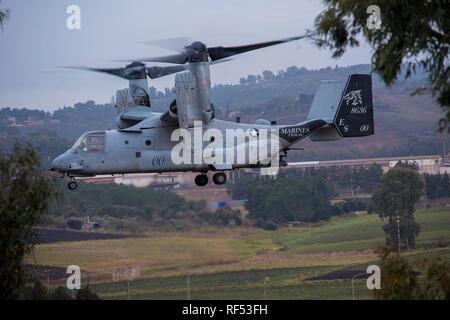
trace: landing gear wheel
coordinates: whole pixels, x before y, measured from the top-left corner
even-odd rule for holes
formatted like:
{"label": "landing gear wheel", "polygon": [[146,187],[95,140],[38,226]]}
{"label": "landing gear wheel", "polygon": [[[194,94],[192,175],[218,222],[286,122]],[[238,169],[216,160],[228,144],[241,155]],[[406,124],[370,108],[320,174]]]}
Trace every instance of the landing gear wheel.
{"label": "landing gear wheel", "polygon": [[77,189],[77,182],[73,181],[72,181],[68,183],[68,187],[70,190],[74,190]]}
{"label": "landing gear wheel", "polygon": [[213,182],[217,185],[221,185],[227,182],[227,177],[225,173],[220,172],[213,175]]}
{"label": "landing gear wheel", "polygon": [[200,174],[195,177],[195,184],[198,186],[203,186],[207,185],[208,181],[208,178],[206,174]]}

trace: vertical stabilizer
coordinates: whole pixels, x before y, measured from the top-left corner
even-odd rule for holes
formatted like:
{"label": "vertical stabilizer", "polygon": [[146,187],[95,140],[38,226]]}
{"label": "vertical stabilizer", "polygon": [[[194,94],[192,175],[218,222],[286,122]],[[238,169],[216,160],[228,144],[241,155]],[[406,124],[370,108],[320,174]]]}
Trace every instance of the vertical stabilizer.
{"label": "vertical stabilizer", "polygon": [[338,110],[333,121],[339,133],[342,137],[359,137],[373,135],[374,131],[373,105],[372,96],[372,83],[370,74],[352,74],[349,78],[346,85],[339,104]]}
{"label": "vertical stabilizer", "polygon": [[342,85],[338,81],[332,80],[324,80],[326,81],[321,81],[316,92],[310,109],[306,120],[320,119],[327,120],[330,122],[332,121],[336,113],[338,106],[339,100],[341,96],[342,92]]}

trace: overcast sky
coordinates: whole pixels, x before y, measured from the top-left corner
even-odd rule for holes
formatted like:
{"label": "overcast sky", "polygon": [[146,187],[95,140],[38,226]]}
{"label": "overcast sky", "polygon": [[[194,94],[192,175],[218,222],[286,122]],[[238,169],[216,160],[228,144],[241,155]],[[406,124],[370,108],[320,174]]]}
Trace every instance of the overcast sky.
{"label": "overcast sky", "polygon": [[[225,45],[238,45],[271,40],[303,34],[307,28],[312,28],[314,19],[323,9],[320,0],[193,0],[189,1],[169,0],[33,0],[2,0],[0,8],[10,8],[11,14],[0,35],[0,107],[21,107],[54,110],[65,105],[70,106],[79,101],[94,100],[98,103],[109,102],[117,89],[127,87],[127,81],[111,76],[82,71],[44,72],[55,70],[58,66],[79,65],[101,67],[119,67],[123,65],[112,60],[165,55],[173,52],[142,43],[146,41],[187,36],[193,40],[200,40],[210,46]],[[237,83],[240,77],[250,74],[261,74],[263,70],[271,70],[275,73],[292,65],[314,69],[334,65],[344,66],[370,62],[371,48],[365,44],[359,48],[350,50],[340,59],[332,59],[330,51],[317,49],[305,40],[258,50],[237,56],[233,61],[210,67],[212,83]],[[67,15],[66,10],[71,3],[81,7],[81,30],[69,30],[66,26]],[[149,81],[150,85],[162,90],[166,87],[173,87],[174,75]]]}

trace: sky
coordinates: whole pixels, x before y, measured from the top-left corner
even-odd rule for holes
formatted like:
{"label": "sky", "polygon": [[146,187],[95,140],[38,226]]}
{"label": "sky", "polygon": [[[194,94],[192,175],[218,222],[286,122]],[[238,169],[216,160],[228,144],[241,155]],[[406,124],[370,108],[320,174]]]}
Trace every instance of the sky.
{"label": "sky", "polygon": [[[97,103],[108,103],[117,90],[128,86],[127,81],[108,75],[76,70],[62,70],[61,66],[120,67],[125,65],[116,61],[171,54],[175,52],[149,45],[146,41],[184,37],[204,42],[208,46],[232,46],[279,39],[303,34],[313,27],[315,17],[324,9],[320,0],[194,0],[188,1],[168,0],[4,0],[0,2],[0,9],[10,9],[10,17],[0,35],[0,107],[29,108],[52,111],[64,106],[71,106],[80,101],[93,100]],[[260,74],[266,69],[275,73],[290,66],[305,67],[309,69],[370,63],[371,47],[364,42],[360,47],[350,49],[339,59],[332,58],[330,50],[318,49],[305,39],[294,42],[258,50],[235,56],[231,62],[222,63],[211,67],[212,84],[221,83],[225,84],[238,83],[240,78],[252,74]],[[81,11],[81,25],[79,30],[69,30],[65,24],[70,15],[66,11],[70,5],[78,5]],[[161,90],[166,87],[173,88],[174,75],[149,81],[149,85]]]}

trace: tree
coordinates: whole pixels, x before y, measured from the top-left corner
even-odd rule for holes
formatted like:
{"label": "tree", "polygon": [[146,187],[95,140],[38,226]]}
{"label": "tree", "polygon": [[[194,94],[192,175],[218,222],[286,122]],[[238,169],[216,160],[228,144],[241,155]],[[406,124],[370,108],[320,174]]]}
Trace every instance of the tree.
{"label": "tree", "polygon": [[[246,202],[245,207],[249,212],[248,217],[262,223],[256,223],[265,228],[265,223],[269,222],[278,223],[282,223],[295,220],[311,222],[322,220],[326,220],[332,215],[336,213],[335,207],[330,204],[329,199],[332,191],[326,180],[320,175],[306,177],[294,176],[275,179],[255,180],[251,184],[244,180],[243,182],[246,186],[245,193]],[[235,183],[242,183],[238,181]]]}
{"label": "tree", "polygon": [[418,299],[425,300],[450,300],[450,265],[439,257],[434,258],[430,259],[424,258],[416,260],[425,278],[421,283],[420,290],[418,290]]}
{"label": "tree", "polygon": [[297,74],[298,68],[295,66],[291,66],[286,69],[285,77],[295,77]]}
{"label": "tree", "polygon": [[405,160],[405,162],[402,162],[401,160],[396,163],[395,167],[409,168],[418,171],[419,169],[419,167],[416,161],[410,162],[407,161],[409,160]]}
{"label": "tree", "polygon": [[414,221],[414,218],[406,217],[404,216],[400,218],[398,226],[395,218],[390,222],[382,227],[386,235],[386,245],[393,247],[398,247],[398,233],[400,230],[400,238],[403,242],[406,248],[413,247],[415,246],[415,237],[417,237],[420,232],[420,225]]}
{"label": "tree", "polygon": [[424,174],[424,180],[426,188],[427,197],[430,199],[435,199],[443,197],[448,197],[450,194],[450,182],[447,173],[442,174],[444,175],[438,174],[433,175],[429,174]]}
{"label": "tree", "polygon": [[389,223],[383,227],[386,235],[386,245],[397,245],[398,242],[397,215],[400,220],[400,238],[407,248],[414,245],[414,240],[420,231],[420,227],[414,220],[415,205],[424,192],[424,185],[418,173],[409,168],[395,167],[387,172],[381,179],[381,189],[376,190],[372,196],[368,206],[368,213],[377,212],[382,219],[387,218]]}
{"label": "tree", "polygon": [[48,200],[55,195],[53,181],[41,171],[39,156],[31,146],[23,146],[17,143],[9,154],[0,154],[0,255],[0,299],[13,299],[17,298],[24,284],[24,273],[22,264],[24,255],[30,251],[37,240],[36,232],[32,228],[41,221],[41,217],[48,207]]}
{"label": "tree", "polygon": [[[10,14],[10,11],[7,9],[0,9],[0,27],[2,31],[5,21],[9,18]],[[1,3],[1,0],[0,1]]]}
{"label": "tree", "polygon": [[418,277],[411,264],[401,254],[394,252],[390,248],[384,247],[380,255],[381,261],[380,266],[382,274],[380,290],[374,290],[374,295],[376,299],[389,300],[387,299],[400,300],[448,300],[450,297],[450,265],[439,257],[431,259],[415,259],[422,277]]}
{"label": "tree", "polygon": [[32,286],[28,286],[23,288],[22,294],[22,298],[26,300],[48,300],[48,297],[49,298],[47,289],[39,280],[35,280]]}
{"label": "tree", "polygon": [[79,220],[74,219],[69,221],[68,220],[67,224],[70,229],[79,230],[83,229],[82,228],[82,222]]}
{"label": "tree", "polygon": [[275,76],[272,71],[268,70],[263,71],[262,74],[265,82],[266,81],[270,81],[274,79],[275,77]]}
{"label": "tree", "polygon": [[75,299],[78,300],[100,300],[96,293],[92,292],[88,287],[84,287],[77,291]]}
{"label": "tree", "polygon": [[254,75],[248,75],[247,78],[247,83],[251,85],[257,84],[256,83],[257,77]]}
{"label": "tree", "polygon": [[[401,72],[405,71],[405,78],[410,77],[417,69],[421,68],[428,73],[430,87],[429,89],[446,114],[439,124],[441,130],[447,128],[450,133],[450,81],[448,81],[450,74],[450,66],[448,62],[448,57],[450,45],[450,13],[447,0],[438,0],[434,1],[418,0],[413,3],[405,0],[397,1],[382,0],[374,1],[324,0],[326,8],[315,20],[315,29],[310,36],[319,47],[327,47],[333,50],[333,57],[340,57],[345,51],[348,46],[355,47],[359,45],[358,37],[362,36],[373,47],[372,64],[373,69],[387,85],[393,84]],[[367,10],[370,5],[378,5],[381,12],[381,29],[370,29],[366,26],[369,16]],[[402,70],[403,62],[407,62],[406,69]]]}
{"label": "tree", "polygon": [[72,296],[67,292],[67,289],[61,286],[58,287],[58,288],[51,293],[50,298],[52,300],[73,300]]}
{"label": "tree", "polygon": [[247,79],[242,77],[241,79],[240,77],[239,83],[240,81],[240,85],[246,85],[247,83]]}
{"label": "tree", "polygon": [[417,278],[415,272],[405,259],[400,254],[393,252],[391,248],[384,247],[380,255],[381,260],[380,267],[382,273],[381,284],[381,290],[374,290],[375,298],[386,300],[390,299],[395,300],[413,300],[415,295],[415,290],[417,287]]}

